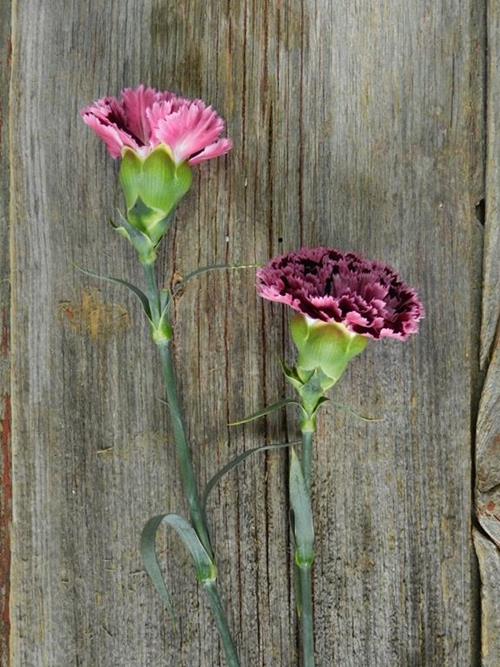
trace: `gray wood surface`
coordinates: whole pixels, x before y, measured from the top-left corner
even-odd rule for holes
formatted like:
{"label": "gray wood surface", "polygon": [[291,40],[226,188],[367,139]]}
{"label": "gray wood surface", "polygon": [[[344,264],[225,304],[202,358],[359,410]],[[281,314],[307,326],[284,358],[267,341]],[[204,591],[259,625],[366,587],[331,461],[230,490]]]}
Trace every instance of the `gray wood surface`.
{"label": "gray wood surface", "polygon": [[476,514],[479,524],[478,529],[474,531],[474,541],[480,569],[481,581],[481,647],[482,663],[484,667],[496,667],[500,662],[500,443],[500,349],[499,345],[500,287],[500,226],[499,222],[500,202],[500,4],[491,0],[488,4],[487,40],[488,46],[487,75],[487,140],[485,180],[486,186],[483,273],[481,342],[480,355],[482,374],[482,388],[477,423],[475,450],[475,496]]}
{"label": "gray wood surface", "polygon": [[[162,258],[164,280],[210,263],[259,261],[302,244],[328,244],[359,251],[393,264],[420,291],[428,312],[420,335],[407,344],[375,343],[350,368],[334,399],[384,421],[366,424],[329,405],[322,414],[316,452],[315,510],[318,551],[315,586],[318,661],[321,666],[374,667],[379,665],[468,667],[480,661],[478,570],[471,543],[473,432],[482,381],[479,366],[483,237],[492,238],[494,210],[485,231],[477,203],[485,196],[485,4],[472,0],[331,2],[322,0],[204,2],[36,0],[14,3],[12,76],[10,91],[10,245],[12,292],[13,525],[10,610],[12,667],[81,667],[212,666],[221,664],[221,653],[208,610],[180,546],[168,539],[162,546],[179,612],[179,629],[175,634],[142,569],[137,544],[143,521],[155,512],[184,509],[164,407],[158,361],[135,302],[127,294],[78,274],[71,263],[140,282],[133,251],[105,223],[119,201],[115,165],[77,116],[78,109],[96,97],[142,81],[209,100],[226,118],[236,147],[227,159],[201,167]],[[178,364],[197,470],[204,480],[233,455],[258,444],[296,435],[294,416],[272,416],[266,422],[229,430],[225,424],[284,394],[278,358],[292,355],[283,308],[256,299],[253,271],[206,276],[190,286],[177,304]],[[271,454],[250,460],[222,483],[210,506],[224,591],[245,667],[297,665],[297,633],[291,582],[285,454]],[[482,338],[492,341],[495,320],[489,309]],[[483,598],[491,593],[483,577]]]}
{"label": "gray wood surface", "polygon": [[481,578],[481,608],[482,612],[481,627],[481,667],[497,667],[500,654],[500,619],[498,597],[498,586],[500,579],[500,553],[497,545],[486,534],[474,529],[474,544],[479,563]]}
{"label": "gray wood surface", "polygon": [[0,231],[3,241],[0,247],[0,665],[8,665],[10,623],[9,614],[10,574],[10,533],[12,506],[11,449],[11,404],[9,359],[10,337],[10,291],[9,268],[8,219],[9,152],[8,147],[8,92],[9,88],[11,47],[10,36],[10,2],[0,2],[0,178]]}

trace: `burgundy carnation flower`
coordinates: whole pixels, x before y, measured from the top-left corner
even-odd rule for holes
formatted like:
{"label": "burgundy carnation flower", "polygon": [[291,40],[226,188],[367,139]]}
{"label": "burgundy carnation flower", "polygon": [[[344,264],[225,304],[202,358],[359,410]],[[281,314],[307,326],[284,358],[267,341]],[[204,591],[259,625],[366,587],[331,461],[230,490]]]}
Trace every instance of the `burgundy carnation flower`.
{"label": "burgundy carnation flower", "polygon": [[319,247],[302,249],[273,259],[257,273],[259,295],[266,299],[286,304],[311,319],[342,324],[351,332],[376,339],[387,337],[405,340],[411,335],[418,332],[419,322],[424,316],[424,308],[414,289],[405,284],[394,270],[382,263],[365,259],[354,253],[346,253],[331,248]]}
{"label": "burgundy carnation flower", "polygon": [[161,92],[141,85],[135,89],[126,89],[122,91],[120,99],[109,97],[98,100],[81,111],[82,119],[105,142],[112,157],[121,158],[123,148],[128,147],[144,157],[160,144],[168,145],[171,150],[174,161],[178,164],[186,161],[191,165],[223,155],[233,147],[230,139],[220,137],[224,131],[224,122],[211,106],[207,106],[202,100],[191,100],[180,97],[169,91]]}

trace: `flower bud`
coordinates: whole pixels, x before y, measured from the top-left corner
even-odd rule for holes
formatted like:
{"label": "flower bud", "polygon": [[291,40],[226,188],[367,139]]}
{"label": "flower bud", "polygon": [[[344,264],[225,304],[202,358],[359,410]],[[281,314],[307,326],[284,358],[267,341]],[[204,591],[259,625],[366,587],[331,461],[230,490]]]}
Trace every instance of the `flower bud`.
{"label": "flower bud", "polygon": [[120,169],[120,180],[125,196],[127,211],[127,221],[117,230],[129,239],[138,251],[142,262],[149,263],[156,258],[156,247],[168,230],[172,214],[180,200],[189,190],[192,180],[192,171],[187,163],[175,164],[168,146],[159,145],[145,157],[131,148],[124,148]]}
{"label": "flower bud", "polygon": [[325,391],[331,388],[340,378],[346,369],[350,360],[364,350],[367,344],[367,337],[351,332],[344,325],[334,322],[325,322],[313,319],[303,314],[296,314],[291,320],[291,335],[299,353],[296,368],[298,374],[303,382],[307,382],[312,372],[318,369],[321,371],[321,389]]}

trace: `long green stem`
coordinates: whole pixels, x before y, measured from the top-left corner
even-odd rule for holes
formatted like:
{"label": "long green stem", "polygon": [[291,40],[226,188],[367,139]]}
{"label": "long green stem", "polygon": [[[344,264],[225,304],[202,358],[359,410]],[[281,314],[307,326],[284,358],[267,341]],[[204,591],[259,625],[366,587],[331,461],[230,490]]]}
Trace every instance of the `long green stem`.
{"label": "long green stem", "polygon": [[[296,565],[297,575],[296,579],[298,588],[297,592],[298,608],[301,626],[302,654],[302,663],[303,667],[314,667],[315,663],[314,650],[314,630],[313,611],[312,588],[312,564],[308,564]],[[302,469],[307,492],[310,498],[311,488],[312,472],[313,442],[314,432],[307,430],[302,431]]]}
{"label": "long green stem", "polygon": [[300,609],[303,667],[315,667],[314,646],[313,612],[312,601],[312,566],[308,565],[298,567],[298,574],[300,589],[301,611]]}
{"label": "long green stem", "polygon": [[192,523],[203,545],[212,558],[213,554],[204,514],[202,510],[185,427],[178,396],[176,379],[173,361],[171,342],[167,342],[159,347],[163,368],[167,402],[172,420],[172,426],[177,453],[185,494],[189,507]]}
{"label": "long green stem", "polygon": [[222,640],[226,659],[228,667],[239,667],[240,664],[234,643],[232,639],[230,631],[225,614],[217,588],[213,582],[208,582],[204,587],[209,599],[213,615],[214,615],[218,630]]}
{"label": "long green stem", "polygon": [[[211,557],[214,557],[209,537],[209,533],[204,514],[202,510],[188,440],[181,408],[178,396],[171,341],[164,341],[158,346],[161,355],[166,395],[166,399],[171,417],[177,454],[185,495],[188,502],[192,523],[203,545]],[[144,269],[151,312],[152,323],[158,322],[160,315],[160,299],[154,264],[145,264]]]}
{"label": "long green stem", "polygon": [[[181,406],[179,401],[171,340],[158,345],[162,362],[167,402],[172,422],[177,455],[180,468],[184,491],[189,506],[191,521],[200,540],[210,557],[214,559],[206,518],[201,505]],[[209,599],[210,604],[223,645],[228,667],[239,667],[240,665],[235,646],[229,628],[218,590],[215,581],[211,581],[203,585]],[[160,319],[160,298],[154,265],[145,265],[144,268],[147,285],[152,320],[155,324]]]}

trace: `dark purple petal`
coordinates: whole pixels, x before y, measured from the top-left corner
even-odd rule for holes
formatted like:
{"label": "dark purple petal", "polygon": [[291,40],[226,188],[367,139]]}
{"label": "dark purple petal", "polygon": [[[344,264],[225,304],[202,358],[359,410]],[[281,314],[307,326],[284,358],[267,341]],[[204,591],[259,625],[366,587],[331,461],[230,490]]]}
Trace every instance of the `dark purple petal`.
{"label": "dark purple petal", "polygon": [[383,263],[367,260],[353,253],[344,253],[336,249],[321,247],[302,249],[273,259],[263,268],[257,272],[259,294],[266,299],[283,303],[316,320],[342,323],[350,331],[376,339],[387,337],[405,340],[411,335],[418,332],[418,323],[424,316],[424,308],[415,291],[403,282],[396,272]]}

